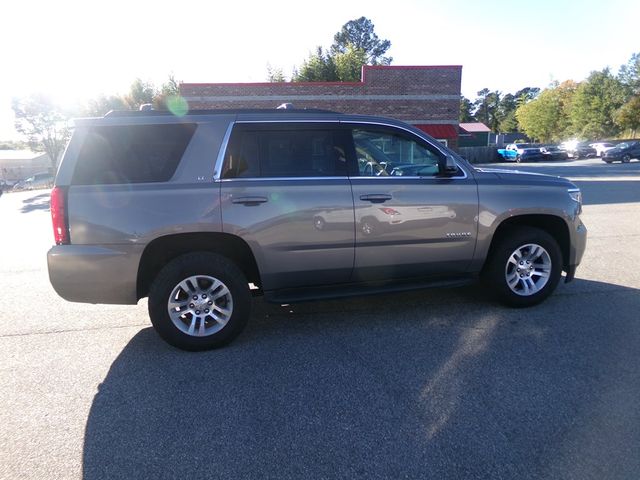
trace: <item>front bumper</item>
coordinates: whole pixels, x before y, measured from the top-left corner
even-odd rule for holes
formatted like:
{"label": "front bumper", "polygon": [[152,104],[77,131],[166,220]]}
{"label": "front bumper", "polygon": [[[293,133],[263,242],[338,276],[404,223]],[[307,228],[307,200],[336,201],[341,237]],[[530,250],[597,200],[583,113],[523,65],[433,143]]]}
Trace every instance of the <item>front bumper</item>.
{"label": "front bumper", "polygon": [[144,246],[140,245],[112,245],[106,246],[68,245],[58,245],[51,248],[47,255],[48,268],[50,281],[56,293],[66,300],[74,302],[114,304],[137,304],[137,294],[136,287],[139,262]]}
{"label": "front bumper", "polygon": [[575,275],[575,272],[583,257],[586,248],[587,236],[587,230],[585,225],[577,217],[576,223],[571,235],[571,242],[569,262],[565,269],[567,273],[565,280],[566,283],[572,281]]}

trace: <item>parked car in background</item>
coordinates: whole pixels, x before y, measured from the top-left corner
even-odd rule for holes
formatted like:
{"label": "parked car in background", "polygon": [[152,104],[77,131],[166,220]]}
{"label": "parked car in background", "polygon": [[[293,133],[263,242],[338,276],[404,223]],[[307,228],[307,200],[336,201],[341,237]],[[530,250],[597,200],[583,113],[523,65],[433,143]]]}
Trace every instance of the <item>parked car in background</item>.
{"label": "parked car in background", "polygon": [[40,173],[21,181],[17,182],[13,187],[14,190],[30,190],[48,188],[52,187],[54,180],[54,176],[49,173]]}
{"label": "parked car in background", "polygon": [[608,142],[595,142],[597,143],[592,143],[588,145],[596,150],[596,156],[601,157],[603,153],[615,147],[615,144]]}
{"label": "parked car in background", "polygon": [[623,163],[629,163],[633,159],[640,159],[640,141],[630,141],[621,143],[603,153],[602,160],[607,163],[611,163],[614,161],[620,161]]}
{"label": "parked car in background", "polygon": [[498,149],[498,155],[505,161],[511,161],[518,162],[532,160],[537,152],[539,158],[534,160],[543,159],[539,147],[534,147],[528,143],[519,143],[517,144],[509,144],[503,149]]}
{"label": "parked car in background", "polygon": [[597,153],[596,149],[588,144],[579,142],[574,140],[570,141],[567,141],[560,144],[559,147],[567,152],[569,158],[577,159],[586,158],[591,158],[596,157]]}
{"label": "parked car in background", "polygon": [[541,147],[541,151],[544,160],[549,160],[553,161],[558,160],[564,160],[568,159],[568,153],[562,149],[557,146],[549,145],[550,146]]}

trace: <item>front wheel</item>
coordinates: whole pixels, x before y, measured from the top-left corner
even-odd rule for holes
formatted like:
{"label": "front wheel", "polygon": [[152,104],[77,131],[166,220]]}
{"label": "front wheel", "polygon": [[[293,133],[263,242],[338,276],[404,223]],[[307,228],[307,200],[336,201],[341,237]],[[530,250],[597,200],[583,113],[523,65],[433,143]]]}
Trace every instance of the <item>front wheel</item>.
{"label": "front wheel", "polygon": [[507,232],[493,250],[484,273],[483,278],[485,285],[502,303],[514,307],[526,307],[535,305],[546,299],[556,288],[560,278],[562,269],[562,255],[557,241],[545,231],[531,227],[521,227]]}
{"label": "front wheel", "polygon": [[251,297],[247,281],[242,271],[232,262],[223,256],[206,252],[197,252],[180,256],[168,263],[159,273],[150,288],[148,305],[151,321],[158,334],[171,345],[184,350],[195,351],[216,348],[231,342],[245,327],[250,314]]}
{"label": "front wheel", "polygon": [[630,155],[626,154],[622,157],[622,163],[629,163],[631,159]]}

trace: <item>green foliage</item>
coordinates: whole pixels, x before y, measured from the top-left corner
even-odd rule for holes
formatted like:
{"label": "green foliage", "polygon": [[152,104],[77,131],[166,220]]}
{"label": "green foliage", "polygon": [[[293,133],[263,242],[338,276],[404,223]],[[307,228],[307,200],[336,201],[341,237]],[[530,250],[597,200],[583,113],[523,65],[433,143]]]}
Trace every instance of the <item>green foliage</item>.
{"label": "green foliage", "polygon": [[531,138],[543,142],[561,141],[571,132],[571,113],[572,99],[577,85],[570,80],[561,84],[552,86],[541,93],[534,99],[519,106],[515,113],[518,122],[522,130]]}
{"label": "green foliage", "polygon": [[374,25],[370,20],[363,16],[355,20],[352,20],[344,24],[339,32],[334,35],[334,42],[330,49],[331,56],[335,56],[348,53],[351,50],[358,51],[366,58],[363,64],[378,65],[388,65],[392,62],[392,57],[383,57],[392,44],[389,40],[381,40],[374,31]]}
{"label": "green foliage", "polygon": [[286,82],[286,79],[281,68],[275,68],[268,64],[267,67],[267,82],[278,83]]}
{"label": "green foliage", "polygon": [[[167,81],[161,85],[159,91],[156,91],[154,86],[149,86],[154,93],[152,102],[155,109],[169,109],[167,110],[182,112],[184,108],[183,104],[187,102],[179,96],[179,85],[173,74],[170,74]],[[137,80],[132,84],[136,85]],[[133,94],[133,85],[131,94]]]}
{"label": "green foliage", "polygon": [[304,61],[302,65],[293,79],[293,81],[304,82],[334,81],[338,80],[334,58],[330,55],[324,52],[322,47],[318,46],[315,53],[311,53],[308,59]]}
{"label": "green foliage", "polygon": [[476,120],[483,123],[493,131],[497,133],[499,130],[499,125],[502,117],[500,109],[501,101],[501,92],[497,91],[490,91],[487,87],[477,92],[478,97],[474,103],[476,108],[474,116],[475,116]]}
{"label": "green foliage", "polygon": [[460,105],[459,122],[462,123],[468,123],[474,121],[473,112],[473,105],[471,101],[466,97],[462,96],[460,101]]}
{"label": "green foliage", "polygon": [[53,103],[49,97],[39,94],[35,94],[28,97],[20,98],[14,98],[12,102],[15,118],[15,129],[25,137],[30,147],[34,150],[44,151],[48,154],[54,169],[57,165],[58,160],[63,151],[70,136],[69,119],[65,112],[58,106]]}
{"label": "green foliage", "polygon": [[367,53],[363,50],[358,48],[349,44],[345,52],[336,54],[333,59],[335,66],[336,75],[339,81],[351,82],[360,81],[361,77],[362,66],[367,63]]}
{"label": "green foliage", "polygon": [[571,114],[573,132],[580,138],[595,139],[615,136],[619,131],[619,127],[614,120],[615,112],[625,103],[625,87],[617,78],[610,73],[609,68],[604,70],[592,72],[586,80],[579,85],[575,92]]}
{"label": "green foliage", "polygon": [[616,124],[620,126],[624,130],[630,130],[633,138],[635,138],[637,131],[640,130],[640,95],[635,95],[628,100],[616,113],[615,118]]}
{"label": "green foliage", "polygon": [[[315,52],[309,55],[300,68],[294,70],[291,81],[304,82],[335,81],[360,81],[362,65],[389,65],[393,58],[383,56],[391,45],[390,40],[382,40],[375,34],[373,22],[364,17],[344,23],[339,32],[334,35],[334,42],[328,52],[318,45]],[[271,74],[268,70],[269,81],[280,81],[271,79]]]}
{"label": "green foliage", "polygon": [[153,103],[156,93],[155,87],[151,83],[143,82],[140,78],[136,78],[132,84],[129,93],[123,98],[128,107],[133,110],[138,110],[141,105]]}
{"label": "green foliage", "polygon": [[8,140],[4,141],[0,141],[0,150],[21,150],[29,148],[29,146],[27,142],[11,140]]}
{"label": "green foliage", "polygon": [[102,95],[89,101],[85,109],[81,115],[95,117],[102,116],[112,110],[124,110],[128,108],[123,98],[118,96],[113,95],[109,96]]}
{"label": "green foliage", "polygon": [[624,86],[630,94],[636,95],[640,94],[640,53],[634,53],[626,65],[621,66],[618,73],[618,79]]}

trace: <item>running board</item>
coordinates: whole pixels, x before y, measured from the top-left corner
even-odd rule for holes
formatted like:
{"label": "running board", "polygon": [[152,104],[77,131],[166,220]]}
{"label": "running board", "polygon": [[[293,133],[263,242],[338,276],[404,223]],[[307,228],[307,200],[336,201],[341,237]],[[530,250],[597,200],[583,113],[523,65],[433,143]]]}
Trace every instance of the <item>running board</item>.
{"label": "running board", "polygon": [[477,280],[477,276],[468,276],[451,277],[425,280],[424,279],[391,283],[374,282],[354,284],[342,284],[326,286],[286,289],[263,292],[266,301],[279,304],[350,297],[371,295],[434,288],[448,288],[464,286],[473,283]]}

